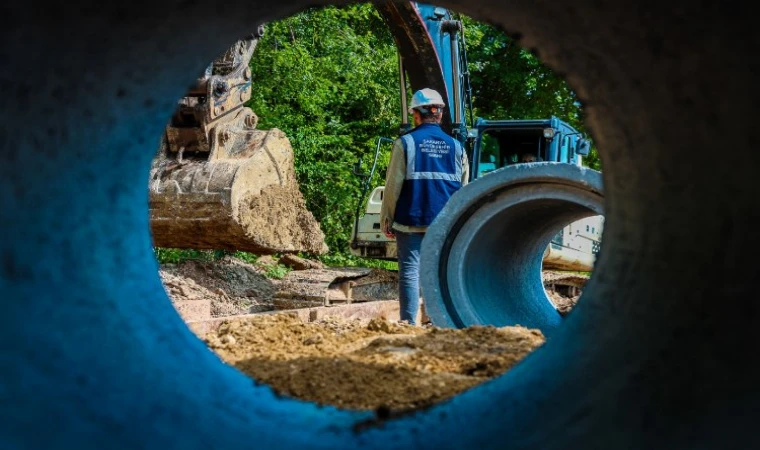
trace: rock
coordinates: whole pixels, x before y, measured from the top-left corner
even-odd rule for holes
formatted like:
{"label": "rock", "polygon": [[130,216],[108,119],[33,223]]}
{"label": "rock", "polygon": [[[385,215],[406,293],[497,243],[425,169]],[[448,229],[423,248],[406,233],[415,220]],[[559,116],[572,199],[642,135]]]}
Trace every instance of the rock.
{"label": "rock", "polygon": [[191,298],[192,296],[189,290],[186,286],[182,285],[180,285],[179,288],[180,293],[183,297],[187,298]]}
{"label": "rock", "polygon": [[369,331],[389,333],[392,331],[390,324],[388,321],[381,318],[372,318],[366,327]]}
{"label": "rock", "polygon": [[295,270],[322,269],[324,267],[322,263],[318,261],[314,261],[302,258],[292,254],[283,255],[277,263],[284,265]]}
{"label": "rock", "polygon": [[304,340],[304,345],[314,345],[322,342],[324,339],[323,335],[320,333],[318,333]]}
{"label": "rock", "polygon": [[256,260],[256,264],[260,266],[273,266],[277,265],[277,261],[270,255],[265,255],[260,257]]}

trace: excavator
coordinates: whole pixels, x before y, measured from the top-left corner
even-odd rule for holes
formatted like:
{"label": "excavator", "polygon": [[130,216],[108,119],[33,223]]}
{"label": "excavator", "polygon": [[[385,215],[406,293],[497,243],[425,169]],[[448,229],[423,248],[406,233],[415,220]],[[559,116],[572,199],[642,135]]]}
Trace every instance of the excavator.
{"label": "excavator", "polygon": [[[399,49],[399,74],[402,109],[402,123],[399,132],[403,134],[411,128],[408,118],[406,95],[409,83],[414,90],[430,85],[445,95],[449,112],[442,125],[447,132],[459,140],[468,153],[470,163],[470,182],[504,167],[525,164],[520,158],[530,154],[533,161],[545,161],[582,167],[582,157],[588,155],[590,144],[588,139],[567,123],[556,117],[537,120],[498,120],[474,119],[466,49],[462,22],[454,18],[452,13],[444,8],[418,3],[386,3],[377,6],[388,26],[392,31]],[[591,272],[601,243],[604,216],[596,215],[567,224],[556,234],[543,251],[543,271]],[[353,172],[363,180],[363,189],[357,205],[350,249],[354,255],[368,258],[397,260],[395,241],[387,238],[380,230],[380,211],[384,190],[383,186],[373,188],[362,215],[361,210],[377,166],[377,161],[383,145],[393,143],[392,139],[382,137],[378,139],[373,163],[368,173],[362,173],[360,159]],[[587,276],[574,273],[563,274],[554,272],[548,274],[545,285],[550,296],[576,297]]]}
{"label": "excavator", "polygon": [[211,63],[203,74],[181,99],[165,130],[151,168],[149,186],[150,224],[155,247],[240,250],[262,254],[297,252],[321,254],[328,250],[319,225],[307,208],[296,181],[293,161],[294,157],[290,142],[281,130],[257,130],[258,116],[243,104],[251,98],[252,74],[249,65],[258,41],[265,32],[263,24],[255,32],[237,42]]}
{"label": "excavator", "polygon": [[[537,120],[474,120],[462,24],[449,10],[426,3],[381,1],[374,4],[394,37],[399,53],[399,81],[402,107],[400,135],[410,129],[407,107],[407,91],[430,87],[441,93],[448,108],[441,126],[468,150],[471,182],[457,193],[441,214],[454,221],[436,220],[427,235],[443,234],[426,244],[432,275],[423,281],[427,311],[436,324],[460,326],[483,323],[507,324],[519,321],[529,326],[536,314],[527,317],[489,304],[481,308],[472,305],[475,296],[486,297],[502,293],[498,285],[486,292],[468,288],[468,266],[491,271],[481,263],[489,258],[476,255],[507,245],[522,259],[513,261],[516,275],[504,282],[533,289],[517,289],[515,304],[547,300],[543,288],[535,290],[535,279],[543,269],[590,271],[600,246],[602,227],[602,189],[599,175],[582,167],[582,158],[589,153],[590,141],[567,123],[555,117]],[[251,97],[252,81],[248,63],[264,30],[261,25],[256,32],[236,43],[212,63],[178,104],[153,161],[149,184],[151,225],[155,246],[204,249],[233,249],[260,253],[293,252],[323,253],[327,251],[319,225],[306,208],[294,177],[293,153],[287,138],[280,130],[257,130],[257,115],[243,104]],[[370,173],[362,173],[361,160],[353,171],[363,179],[364,190],[358,204],[351,245],[353,255],[391,260],[396,258],[395,244],[380,232],[379,210],[384,188],[373,189],[364,214],[360,214],[383,144],[393,140],[380,137]],[[490,210],[496,205],[497,213],[524,218],[511,227],[488,227]],[[542,311],[536,325],[556,326],[556,311],[532,305]],[[508,204],[498,202],[512,186],[533,186],[532,191],[517,195],[510,191]],[[534,156],[540,163],[521,163],[520,158],[525,152]],[[503,240],[520,236],[520,244]]]}

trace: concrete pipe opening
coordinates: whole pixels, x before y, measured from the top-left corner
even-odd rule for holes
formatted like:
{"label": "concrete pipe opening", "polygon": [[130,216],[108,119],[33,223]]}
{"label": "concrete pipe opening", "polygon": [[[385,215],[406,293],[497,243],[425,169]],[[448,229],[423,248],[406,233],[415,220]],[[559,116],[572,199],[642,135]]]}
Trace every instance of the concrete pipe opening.
{"label": "concrete pipe opening", "polygon": [[499,326],[518,324],[539,329],[548,335],[561,323],[562,318],[546,296],[541,277],[542,259],[550,241],[562,227],[582,218],[603,214],[602,175],[594,170],[553,163],[538,163],[506,167],[479,179],[457,192],[428,231],[422,250],[422,288],[428,313],[435,325],[462,327],[485,324]]}
{"label": "concrete pipe opening", "polygon": [[760,254],[760,241],[747,238],[756,234],[760,197],[756,196],[760,153],[753,122],[760,104],[753,96],[756,75],[751,56],[758,54],[760,40],[748,6],[678,0],[669,3],[633,1],[560,3],[476,0],[440,3],[513,31],[551,67],[564,74],[586,106],[587,123],[604,161],[605,245],[581,304],[545,345],[504,376],[428,410],[358,430],[356,424],[373,417],[282,398],[223,364],[190,332],[170,305],[158,276],[149,233],[146,185],[155,146],[176,101],[211,59],[259,24],[321,2],[255,0],[110,3],[90,0],[75,0],[59,4],[31,0],[6,4],[0,17],[2,76],[7,101],[0,103],[0,230],[0,291],[3,307],[0,385],[0,407],[0,440],[3,448],[263,448],[760,448],[755,426],[760,403],[757,386],[760,370],[754,365],[760,322],[757,299],[758,265],[744,262],[745,255]]}

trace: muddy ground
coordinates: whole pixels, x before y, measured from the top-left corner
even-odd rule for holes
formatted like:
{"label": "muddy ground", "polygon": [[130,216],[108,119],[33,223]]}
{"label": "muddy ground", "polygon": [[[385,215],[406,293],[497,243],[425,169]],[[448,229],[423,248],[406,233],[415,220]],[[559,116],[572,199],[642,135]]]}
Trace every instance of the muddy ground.
{"label": "muddy ground", "polygon": [[[317,306],[323,297],[336,303],[344,302],[349,289],[355,301],[389,300],[397,298],[395,288],[390,288],[398,277],[396,272],[355,268],[324,268],[320,263],[287,256],[281,261],[301,269],[292,271],[282,279],[269,278],[266,274],[279,261],[269,256],[264,256],[252,264],[233,257],[226,257],[217,261],[188,261],[178,264],[163,264],[159,272],[169,296],[174,302],[210,301],[210,317],[220,317],[303,307]],[[580,294],[568,295],[564,292],[548,291],[548,297],[562,315],[568,314],[577,302]],[[547,271],[543,274],[546,284],[559,278],[564,278],[582,288],[584,277]]]}
{"label": "muddy ground", "polygon": [[363,320],[326,319],[316,323],[303,323],[293,314],[261,315],[252,321],[228,322],[206,337],[207,345],[226,362],[258,381],[270,385],[278,394],[348,409],[401,411],[429,406],[473,387],[505,372],[545,341],[541,331],[518,327],[472,327],[459,330],[430,327],[414,327],[381,319]]}
{"label": "muddy ground", "polygon": [[272,300],[277,290],[276,281],[265,277],[266,267],[247,263],[237,258],[227,257],[218,261],[188,261],[178,264],[163,264],[159,272],[169,296],[173,302],[210,300],[211,306],[211,316],[216,317],[237,315],[272,310]]}
{"label": "muddy ground", "polygon": [[[440,329],[432,326],[414,327],[381,318],[370,320],[328,318],[305,324],[295,314],[261,314],[252,320],[226,322],[215,331],[203,337],[210,348],[226,362],[283,395],[348,409],[398,411],[420,408],[444,400],[505,372],[545,341],[541,332],[520,327],[472,327],[460,330]],[[394,294],[386,287],[381,289],[365,283],[369,280],[388,282],[397,280],[396,273],[353,268],[337,269],[323,268],[318,264],[301,261],[301,270],[293,271],[281,280],[265,276],[278,261],[265,256],[253,264],[231,257],[216,261],[190,261],[162,266],[160,272],[167,292],[186,320],[196,320],[319,305],[321,292],[332,289],[327,297],[335,299],[348,289],[367,300],[373,295],[386,299]],[[550,298],[562,315],[568,314],[579,297],[550,293]],[[179,305],[211,304],[199,317],[192,317]],[[568,275],[545,273],[545,282],[551,282]],[[332,278],[349,282],[330,287]]]}

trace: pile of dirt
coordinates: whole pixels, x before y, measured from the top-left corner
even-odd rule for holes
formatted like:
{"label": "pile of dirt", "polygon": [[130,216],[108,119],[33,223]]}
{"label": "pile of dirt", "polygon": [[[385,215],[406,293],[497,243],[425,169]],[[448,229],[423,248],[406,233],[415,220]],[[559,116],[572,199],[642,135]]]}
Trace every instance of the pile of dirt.
{"label": "pile of dirt", "polygon": [[240,221],[244,228],[257,238],[263,247],[268,246],[280,251],[291,251],[298,250],[316,254],[324,254],[329,250],[324,240],[324,234],[312,214],[306,207],[305,200],[297,185],[295,183],[285,186],[274,185],[263,188],[259,195],[251,195],[244,200],[241,209],[245,211],[241,216]]}
{"label": "pile of dirt", "polygon": [[165,264],[158,270],[171,301],[194,300],[211,300],[211,317],[217,317],[244,314],[252,312],[269,311],[273,309],[272,302],[276,289],[274,282],[262,274],[262,269],[236,258],[227,257],[217,261],[186,261],[180,264]]}
{"label": "pile of dirt", "polygon": [[549,271],[542,271],[542,277],[543,283],[548,297],[558,311],[563,316],[567,316],[576,305],[580,297],[582,290],[589,279],[589,276],[571,272]]}
{"label": "pile of dirt", "polygon": [[227,322],[205,338],[207,345],[225,361],[258,381],[269,385],[280,394],[314,402],[349,409],[402,411],[424,407],[446,399],[507,371],[529,353],[544,343],[545,339],[540,331],[519,327],[473,327],[459,330],[430,327],[422,328],[376,319],[366,321],[331,318],[312,323],[303,323],[294,315],[276,314],[257,317],[251,320]]}
{"label": "pile of dirt", "polygon": [[576,305],[581,295],[566,296],[558,292],[547,290],[547,296],[558,311],[560,315],[564,316],[568,315],[571,311]]}

